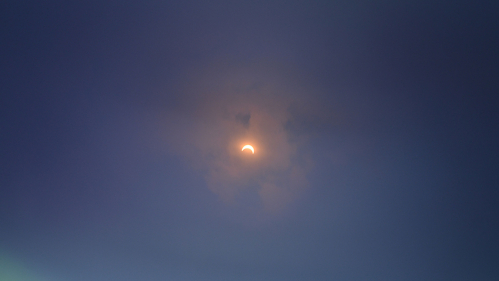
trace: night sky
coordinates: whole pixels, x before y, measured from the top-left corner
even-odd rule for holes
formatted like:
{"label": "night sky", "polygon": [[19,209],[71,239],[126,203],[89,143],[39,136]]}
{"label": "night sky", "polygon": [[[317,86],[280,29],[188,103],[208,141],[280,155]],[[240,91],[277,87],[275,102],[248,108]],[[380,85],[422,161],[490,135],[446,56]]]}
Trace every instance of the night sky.
{"label": "night sky", "polygon": [[[0,2],[0,281],[172,280],[189,281],[408,280],[499,280],[499,1],[55,1],[6,1]],[[255,153],[240,150],[244,144],[254,145]]]}

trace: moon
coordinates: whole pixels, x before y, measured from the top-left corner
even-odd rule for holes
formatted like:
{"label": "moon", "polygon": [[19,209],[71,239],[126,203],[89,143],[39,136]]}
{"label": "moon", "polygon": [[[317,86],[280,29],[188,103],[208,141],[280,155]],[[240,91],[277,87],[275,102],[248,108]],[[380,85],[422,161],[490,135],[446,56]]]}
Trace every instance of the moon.
{"label": "moon", "polygon": [[250,145],[245,145],[244,147],[243,145],[242,151],[244,151],[245,149],[249,149],[253,152],[251,153],[254,154],[254,148]]}

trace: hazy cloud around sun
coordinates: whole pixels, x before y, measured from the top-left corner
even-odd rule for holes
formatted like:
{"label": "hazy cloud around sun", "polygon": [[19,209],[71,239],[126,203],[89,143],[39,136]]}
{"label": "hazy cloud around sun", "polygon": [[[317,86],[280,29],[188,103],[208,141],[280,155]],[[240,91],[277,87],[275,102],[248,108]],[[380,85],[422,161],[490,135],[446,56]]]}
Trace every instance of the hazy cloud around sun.
{"label": "hazy cloud around sun", "polygon": [[[288,109],[307,102],[307,89],[298,83],[297,75],[284,67],[277,67],[266,64],[256,64],[246,67],[219,66],[189,72],[188,77],[179,83],[176,89],[179,98],[176,110],[166,112],[163,118],[165,139],[170,151],[184,158],[198,171],[202,173],[209,189],[228,204],[240,204],[248,194],[255,194],[252,206],[269,213],[280,213],[285,207],[296,199],[308,188],[307,171],[311,166],[311,160],[299,149],[304,139],[291,133],[288,127],[295,117]],[[256,149],[254,154],[242,152],[241,148],[247,144],[251,145]]]}

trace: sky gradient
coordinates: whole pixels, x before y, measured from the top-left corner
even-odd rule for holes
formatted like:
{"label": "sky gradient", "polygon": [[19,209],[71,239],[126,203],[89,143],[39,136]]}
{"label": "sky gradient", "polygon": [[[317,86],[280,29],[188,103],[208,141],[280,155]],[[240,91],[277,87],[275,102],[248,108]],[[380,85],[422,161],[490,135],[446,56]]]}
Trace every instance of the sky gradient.
{"label": "sky gradient", "polygon": [[[491,1],[128,1],[3,1],[0,10],[0,280],[52,281],[115,280],[259,280],[345,280],[497,280],[499,276],[499,35],[499,3]],[[246,143],[254,146],[255,154],[240,150]]]}

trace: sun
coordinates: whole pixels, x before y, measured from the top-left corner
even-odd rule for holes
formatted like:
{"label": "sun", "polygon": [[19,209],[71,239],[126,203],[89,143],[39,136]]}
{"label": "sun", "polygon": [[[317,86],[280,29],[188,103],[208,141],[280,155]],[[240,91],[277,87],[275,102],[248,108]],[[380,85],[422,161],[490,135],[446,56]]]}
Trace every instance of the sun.
{"label": "sun", "polygon": [[251,153],[254,154],[254,148],[250,145],[247,145],[243,146],[243,147],[241,151],[244,151],[245,149],[249,149],[253,152]]}

